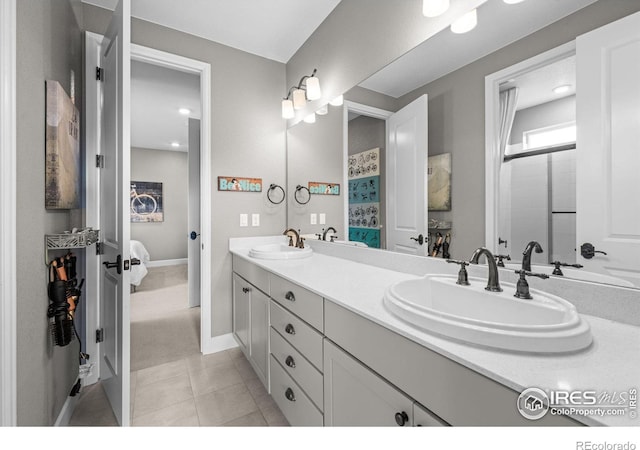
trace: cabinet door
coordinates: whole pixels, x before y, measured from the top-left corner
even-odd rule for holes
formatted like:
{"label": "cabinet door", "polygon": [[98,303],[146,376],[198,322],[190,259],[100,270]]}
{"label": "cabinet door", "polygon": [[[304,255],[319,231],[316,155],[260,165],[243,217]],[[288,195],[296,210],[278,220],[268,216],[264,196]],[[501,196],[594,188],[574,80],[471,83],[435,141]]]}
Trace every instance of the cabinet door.
{"label": "cabinet door", "polygon": [[413,401],[359,362],[336,346],[330,340],[324,339],[324,366],[325,426],[413,426]]}
{"label": "cabinet door", "polygon": [[269,336],[269,298],[257,289],[253,289],[250,293],[250,324],[251,328],[250,337],[250,358],[253,363],[255,368],[265,385],[269,385],[267,376],[268,372]]}
{"label": "cabinet door", "polygon": [[233,276],[233,333],[239,345],[245,354],[248,355],[249,345],[249,325],[250,285],[240,277],[234,273]]}

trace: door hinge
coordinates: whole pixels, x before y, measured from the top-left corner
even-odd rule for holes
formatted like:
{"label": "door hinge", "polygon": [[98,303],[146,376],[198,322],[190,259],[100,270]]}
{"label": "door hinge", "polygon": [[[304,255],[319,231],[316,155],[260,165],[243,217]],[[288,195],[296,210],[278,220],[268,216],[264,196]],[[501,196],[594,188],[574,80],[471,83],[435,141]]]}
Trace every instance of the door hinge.
{"label": "door hinge", "polygon": [[96,155],[96,167],[99,168],[104,168],[105,162],[105,160],[104,155]]}
{"label": "door hinge", "polygon": [[97,66],[96,69],[96,80],[100,81],[104,81],[104,69],[102,68]]}
{"label": "door hinge", "polygon": [[101,328],[96,330],[96,343],[100,343],[104,341],[104,330]]}
{"label": "door hinge", "polygon": [[103,243],[97,242],[96,245],[96,255],[103,255],[104,253]]}

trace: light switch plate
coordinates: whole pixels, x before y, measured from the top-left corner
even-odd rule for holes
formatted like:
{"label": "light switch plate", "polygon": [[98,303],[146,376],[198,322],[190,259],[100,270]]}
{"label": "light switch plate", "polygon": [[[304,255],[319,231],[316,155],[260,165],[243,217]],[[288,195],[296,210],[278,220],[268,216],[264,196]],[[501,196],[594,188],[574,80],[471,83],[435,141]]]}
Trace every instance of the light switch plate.
{"label": "light switch plate", "polygon": [[310,216],[310,224],[312,225],[316,225],[317,223],[317,214],[315,213],[311,213]]}
{"label": "light switch plate", "polygon": [[261,226],[260,225],[260,214],[256,213],[252,214],[252,226],[255,227]]}
{"label": "light switch plate", "polygon": [[326,214],[324,213],[320,213],[319,216],[320,223],[321,225],[326,224]]}
{"label": "light switch plate", "polygon": [[248,225],[248,214],[240,214],[240,227],[247,227]]}

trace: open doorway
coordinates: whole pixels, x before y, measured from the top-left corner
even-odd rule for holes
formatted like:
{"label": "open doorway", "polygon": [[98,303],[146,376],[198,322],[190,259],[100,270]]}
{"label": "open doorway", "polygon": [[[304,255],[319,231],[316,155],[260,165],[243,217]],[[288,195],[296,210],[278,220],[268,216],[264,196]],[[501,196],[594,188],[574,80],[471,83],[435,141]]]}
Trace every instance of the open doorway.
{"label": "open doorway", "polygon": [[[200,252],[190,249],[192,242],[197,241],[199,232],[194,224],[199,222],[199,140],[201,111],[200,75],[133,59],[131,63],[131,209],[130,213],[131,257],[140,260],[140,265],[131,268],[131,372],[135,372],[164,364],[200,352],[200,298],[198,273],[193,266],[199,267]],[[192,241],[191,230],[195,233]]]}

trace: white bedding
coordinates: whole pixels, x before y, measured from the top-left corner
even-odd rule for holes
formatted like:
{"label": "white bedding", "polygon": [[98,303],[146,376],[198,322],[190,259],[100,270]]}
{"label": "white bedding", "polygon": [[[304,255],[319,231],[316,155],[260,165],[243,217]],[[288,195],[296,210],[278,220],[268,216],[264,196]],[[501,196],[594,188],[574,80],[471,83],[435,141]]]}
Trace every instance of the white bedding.
{"label": "white bedding", "polygon": [[136,240],[130,240],[130,254],[131,258],[136,258],[140,260],[140,265],[131,266],[130,275],[130,283],[135,286],[139,286],[143,278],[147,275],[148,271],[146,265],[150,260],[150,256],[147,250],[141,242]]}

